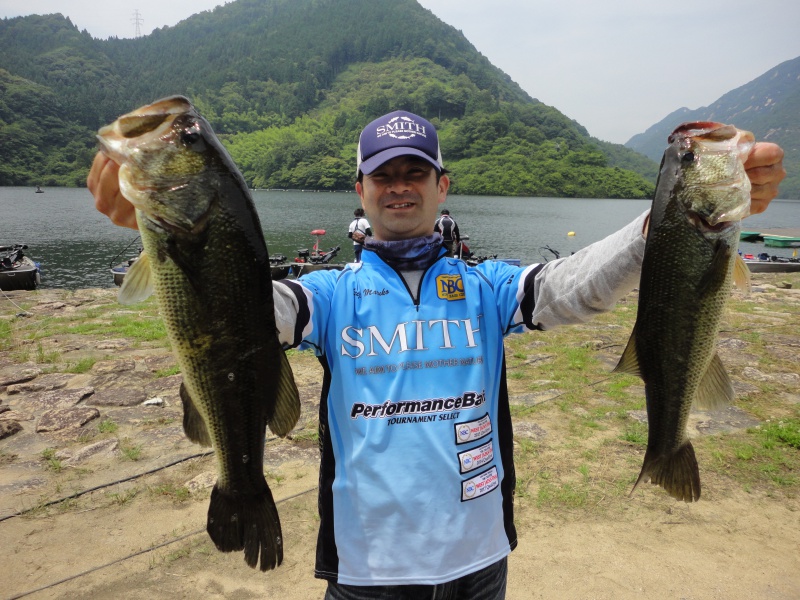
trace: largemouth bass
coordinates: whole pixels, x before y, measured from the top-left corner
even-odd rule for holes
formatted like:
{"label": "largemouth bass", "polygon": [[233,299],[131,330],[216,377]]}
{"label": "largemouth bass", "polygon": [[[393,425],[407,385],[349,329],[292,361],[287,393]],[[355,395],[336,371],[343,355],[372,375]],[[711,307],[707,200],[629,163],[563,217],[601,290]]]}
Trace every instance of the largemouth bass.
{"label": "largemouth bass", "polygon": [[631,493],[639,483],[651,480],[677,499],[689,502],[699,500],[701,491],[698,463],[686,429],[691,406],[708,409],[717,408],[733,401],[733,387],[716,351],[716,341],[724,306],[730,294],[732,281],[749,288],[749,271],[737,252],[742,218],[748,216],[750,207],[750,185],[743,164],[754,143],[753,135],[729,125],[710,122],[681,124],[671,135],[662,162],[651,211],[640,283],[637,319],[629,342],[615,370],[637,375],[644,379],[649,432],[647,448],[641,472]]}
{"label": "largemouth bass", "polygon": [[266,428],[283,437],[295,426],[301,406],[291,369],[277,336],[268,253],[257,213],[243,178],[208,123],[185,97],[175,96],[139,108],[98,131],[101,150],[121,165],[119,173],[120,192],[134,205],[144,251],[128,272],[118,298],[123,304],[141,301],[155,290],[161,314],[184,379],[180,392],[184,410],[183,429],[192,442],[214,446],[219,475],[211,494],[206,530],[219,550],[226,552],[243,550],[247,564],[265,571],[282,563],[283,541],[277,509],[262,470]]}

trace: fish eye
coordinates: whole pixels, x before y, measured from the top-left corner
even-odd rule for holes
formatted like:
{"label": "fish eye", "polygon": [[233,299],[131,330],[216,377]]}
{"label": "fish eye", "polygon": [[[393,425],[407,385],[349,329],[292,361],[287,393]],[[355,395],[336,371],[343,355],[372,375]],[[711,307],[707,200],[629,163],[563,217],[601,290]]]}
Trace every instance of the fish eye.
{"label": "fish eye", "polygon": [[181,138],[182,142],[188,145],[194,145],[200,139],[200,135],[197,131],[191,130],[186,130],[181,133]]}
{"label": "fish eye", "polygon": [[681,161],[686,164],[693,162],[695,158],[695,154],[693,152],[689,151],[690,152],[687,152],[681,156]]}

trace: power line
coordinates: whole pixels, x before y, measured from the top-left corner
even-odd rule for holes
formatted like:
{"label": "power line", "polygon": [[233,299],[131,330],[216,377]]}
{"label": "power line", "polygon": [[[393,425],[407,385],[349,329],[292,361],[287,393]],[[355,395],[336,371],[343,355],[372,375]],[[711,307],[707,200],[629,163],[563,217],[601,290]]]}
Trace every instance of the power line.
{"label": "power line", "polygon": [[135,24],[135,37],[137,38],[141,37],[141,30],[140,26],[143,22],[143,19],[138,9],[135,9],[133,17],[131,21]]}
{"label": "power line", "polygon": [[[206,528],[204,527],[178,537],[166,541],[157,545],[152,546],[115,560],[86,570],[74,575],[70,576],[49,584],[11,596],[6,600],[17,600],[26,596],[55,587],[59,585],[79,578],[122,562],[153,551],[202,533]],[[277,505],[295,499],[318,489],[318,484],[310,488],[274,502]]]}

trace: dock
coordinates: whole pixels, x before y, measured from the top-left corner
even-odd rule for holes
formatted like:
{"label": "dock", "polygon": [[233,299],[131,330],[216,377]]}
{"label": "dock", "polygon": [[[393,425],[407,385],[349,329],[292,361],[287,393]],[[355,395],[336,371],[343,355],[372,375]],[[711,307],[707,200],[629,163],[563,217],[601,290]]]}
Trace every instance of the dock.
{"label": "dock", "polygon": [[761,236],[767,235],[772,236],[792,237],[793,238],[800,237],[800,227],[793,227],[791,228],[780,228],[764,229],[758,231]]}
{"label": "dock", "polygon": [[740,230],[740,240],[750,242],[763,242],[765,246],[789,248],[796,248],[800,247],[800,228],[774,228],[765,230],[753,231]]}

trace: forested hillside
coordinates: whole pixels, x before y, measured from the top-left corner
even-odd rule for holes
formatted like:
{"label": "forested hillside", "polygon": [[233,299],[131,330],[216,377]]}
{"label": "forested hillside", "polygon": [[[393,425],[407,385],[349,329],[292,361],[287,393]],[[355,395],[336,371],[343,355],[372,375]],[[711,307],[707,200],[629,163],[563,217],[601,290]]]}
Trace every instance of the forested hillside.
{"label": "forested hillside", "polygon": [[788,174],[781,186],[781,197],[800,199],[800,56],[777,66],[750,82],[724,95],[711,105],[694,110],[684,108],[678,109],[644,132],[633,137],[625,145],[656,160],[661,156],[665,141],[673,129],[682,122],[710,120],[733,124],[740,128],[752,131],[757,139],[771,141],[780,144],[785,152],[784,165]]}
{"label": "forested hillside", "polygon": [[413,0],[237,0],[141,38],[96,40],[59,14],[0,20],[0,185],[83,185],[95,146],[94,132],[115,117],[140,105],[171,94],[187,94],[210,121],[253,187],[352,189],[357,135],[365,123],[388,111],[403,108],[428,117],[440,130],[445,164],[452,172],[453,192],[467,194],[531,195],[638,198],[651,196],[657,165],[628,149],[591,138],[583,127],[533,98],[485,59],[464,37]]}

